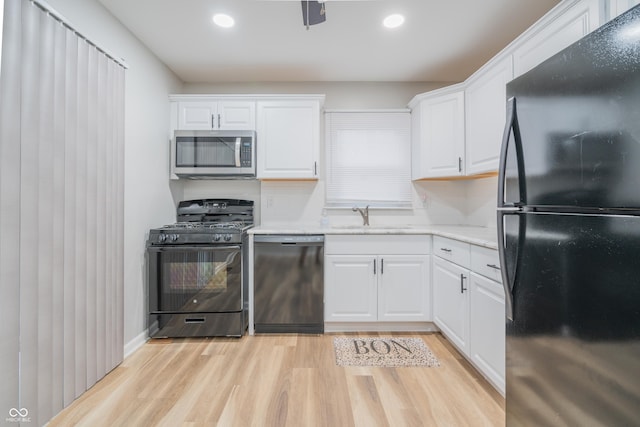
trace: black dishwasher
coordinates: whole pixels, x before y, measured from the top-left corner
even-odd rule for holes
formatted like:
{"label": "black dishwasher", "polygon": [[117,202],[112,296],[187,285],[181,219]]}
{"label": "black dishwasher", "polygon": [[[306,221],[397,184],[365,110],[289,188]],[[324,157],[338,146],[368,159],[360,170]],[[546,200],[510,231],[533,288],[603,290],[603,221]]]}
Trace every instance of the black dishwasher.
{"label": "black dishwasher", "polygon": [[324,332],[324,305],[323,288],[324,284],[323,257],[324,235],[255,235],[254,240],[254,328],[256,333],[298,333],[319,334]]}

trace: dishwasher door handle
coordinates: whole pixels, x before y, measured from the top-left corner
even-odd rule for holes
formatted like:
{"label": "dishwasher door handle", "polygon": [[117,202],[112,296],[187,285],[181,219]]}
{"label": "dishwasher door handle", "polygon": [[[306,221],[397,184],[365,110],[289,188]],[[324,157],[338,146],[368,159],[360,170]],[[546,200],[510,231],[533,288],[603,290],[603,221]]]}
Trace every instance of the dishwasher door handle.
{"label": "dishwasher door handle", "polygon": [[254,238],[254,243],[256,246],[261,245],[278,244],[282,245],[301,246],[324,246],[324,236],[320,235],[306,235],[294,236],[272,235],[256,235]]}

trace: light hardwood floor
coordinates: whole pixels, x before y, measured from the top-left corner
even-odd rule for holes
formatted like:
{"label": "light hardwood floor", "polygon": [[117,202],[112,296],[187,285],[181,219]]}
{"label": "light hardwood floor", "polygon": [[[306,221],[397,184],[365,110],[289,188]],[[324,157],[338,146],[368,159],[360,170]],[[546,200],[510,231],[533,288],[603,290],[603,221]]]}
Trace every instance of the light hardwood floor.
{"label": "light hardwood floor", "polygon": [[317,336],[303,335],[268,335],[246,336],[240,339],[223,338],[199,339],[151,340],[51,421],[49,426],[290,426],[368,426],[504,426],[504,400],[439,333],[368,333],[338,335],[421,337],[441,363],[440,367],[406,367],[398,368],[336,367],[333,346],[334,333]]}

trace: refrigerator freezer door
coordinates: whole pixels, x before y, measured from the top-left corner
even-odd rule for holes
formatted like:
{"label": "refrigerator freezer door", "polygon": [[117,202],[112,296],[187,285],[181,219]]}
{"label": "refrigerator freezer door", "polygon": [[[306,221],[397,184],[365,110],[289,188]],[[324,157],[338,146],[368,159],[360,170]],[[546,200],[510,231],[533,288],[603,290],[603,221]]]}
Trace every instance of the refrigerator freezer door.
{"label": "refrigerator freezer door", "polygon": [[[640,209],[640,166],[640,43],[637,28],[640,17],[640,6],[618,20],[606,25],[507,85],[508,96],[518,98],[516,111],[521,138],[526,194],[525,205],[533,207],[597,208],[612,209]],[[514,159],[510,159],[506,169],[512,168]]]}
{"label": "refrigerator freezer door", "polygon": [[[521,243],[518,249],[516,274],[513,286],[513,321],[507,321],[507,412],[507,426],[608,425],[635,425],[640,418],[640,382],[637,377],[640,367],[640,241],[640,217],[561,214],[521,213],[509,217],[518,216],[523,224],[518,237]],[[509,233],[507,228],[507,253],[511,252]]]}

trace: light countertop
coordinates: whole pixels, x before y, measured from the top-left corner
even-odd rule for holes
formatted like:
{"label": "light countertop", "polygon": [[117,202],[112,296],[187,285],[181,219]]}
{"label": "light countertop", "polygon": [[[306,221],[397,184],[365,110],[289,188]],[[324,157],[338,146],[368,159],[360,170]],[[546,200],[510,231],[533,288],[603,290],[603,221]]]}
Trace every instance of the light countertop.
{"label": "light countertop", "polygon": [[257,226],[249,230],[249,234],[258,234],[262,235],[269,234],[316,234],[333,235],[386,234],[401,234],[411,235],[420,234],[441,236],[492,249],[497,249],[497,231],[493,228],[470,226],[442,225],[420,225],[398,226],[332,226],[322,227],[318,225],[296,225],[279,225]]}

